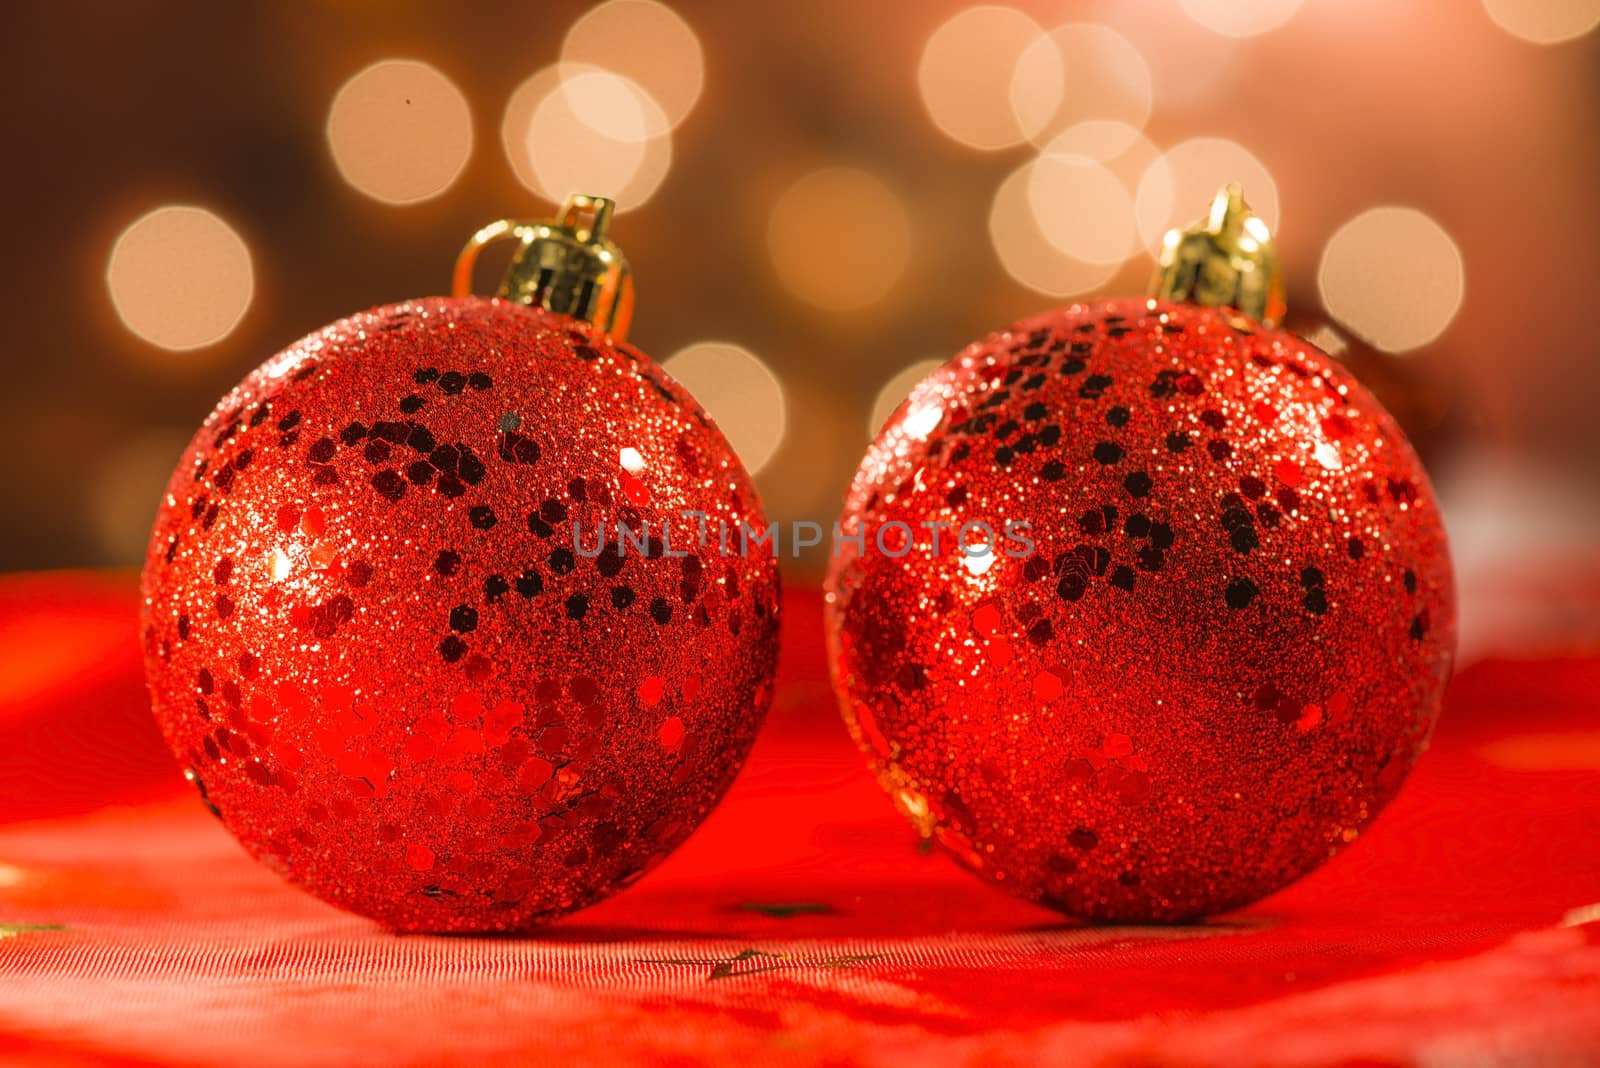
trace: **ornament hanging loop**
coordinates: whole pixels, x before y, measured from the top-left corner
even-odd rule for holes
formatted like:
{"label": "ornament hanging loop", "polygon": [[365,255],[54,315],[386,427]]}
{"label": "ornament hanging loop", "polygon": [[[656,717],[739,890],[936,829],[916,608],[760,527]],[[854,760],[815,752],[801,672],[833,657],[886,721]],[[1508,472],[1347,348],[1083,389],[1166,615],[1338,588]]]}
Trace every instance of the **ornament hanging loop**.
{"label": "ornament hanging loop", "polygon": [[569,197],[558,219],[537,221],[499,220],[482,228],[470,238],[456,261],[452,291],[457,298],[471,294],[475,263],[482,248],[501,240],[516,240],[519,246],[495,295],[503,299],[536,306],[586,321],[622,340],[631,321],[634,293],[631,270],[619,247],[607,236],[615,204],[607,198],[579,194]]}
{"label": "ornament hanging loop", "polygon": [[1171,229],[1164,238],[1157,270],[1150,289],[1152,297],[1207,306],[1231,307],[1266,326],[1275,326],[1286,310],[1274,241],[1264,221],[1249,209],[1238,185],[1230,184],[1218,192],[1206,217],[1187,229]]}

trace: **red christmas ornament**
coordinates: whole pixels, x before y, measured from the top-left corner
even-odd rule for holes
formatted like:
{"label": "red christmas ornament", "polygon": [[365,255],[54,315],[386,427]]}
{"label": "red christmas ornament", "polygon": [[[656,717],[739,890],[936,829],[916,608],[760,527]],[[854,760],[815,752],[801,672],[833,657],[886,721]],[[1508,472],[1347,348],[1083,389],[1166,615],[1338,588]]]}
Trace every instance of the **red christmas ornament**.
{"label": "red christmas ornament", "polygon": [[919,385],[874,442],[848,494],[842,527],[864,541],[844,541],[830,576],[826,625],[844,717],[900,809],[966,866],[1020,897],[1076,915],[1111,921],[1176,921],[1235,908],[1282,888],[1352,841],[1395,792],[1427,743],[1452,662],[1455,624],[1451,570],[1437,507],[1423,469],[1395,423],[1349,373],[1306,342],[1228,309],[1180,300],[1248,307],[1267,320],[1277,304],[1270,242],[1230,189],[1204,229],[1168,241],[1163,291],[1181,299],[1130,299],[1075,305],[1024,321],[971,346]]}
{"label": "red christmas ornament", "polygon": [[[761,525],[760,506],[746,473],[702,408],[647,357],[621,340],[632,295],[624,261],[603,235],[611,204],[577,198],[561,224],[486,228],[463,257],[459,294],[478,246],[508,233],[524,243],[502,293],[572,311],[572,316],[512,301],[471,297],[410,301],[351,316],[303,339],[262,365],[216,407],[178,465],[159,513],[144,574],[144,638],[154,711],[171,747],[208,804],[253,855],[317,896],[401,930],[511,931],[552,919],[618,891],[666,856],[707,815],[739,771],[769,702],[775,657],[778,576],[770,552],[734,557],[661,544],[660,532],[688,509],[729,524]],[[645,550],[617,552],[617,523],[652,535]],[[596,209],[587,231],[577,224],[583,207]]]}

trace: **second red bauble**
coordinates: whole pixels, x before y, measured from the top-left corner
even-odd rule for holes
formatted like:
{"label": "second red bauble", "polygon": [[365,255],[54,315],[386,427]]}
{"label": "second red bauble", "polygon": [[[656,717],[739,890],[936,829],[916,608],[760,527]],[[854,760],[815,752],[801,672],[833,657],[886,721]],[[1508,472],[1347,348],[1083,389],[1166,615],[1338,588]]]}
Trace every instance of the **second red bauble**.
{"label": "second red bauble", "polygon": [[[1098,920],[1172,921],[1228,910],[1281,888],[1353,840],[1396,791],[1428,741],[1451,664],[1455,628],[1451,572],[1436,504],[1421,465],[1394,422],[1346,371],[1306,342],[1223,309],[1138,298],[1075,306],[1027,320],[971,346],[917,387],[874,442],[849,492],[842,527],[865,537],[836,558],[826,603],[832,664],[846,720],[900,809],[966,866],[1024,899]],[[995,531],[991,553],[971,555],[955,543],[964,522]],[[1023,523],[1031,552],[1005,529]],[[945,524],[937,553],[929,524]]]}

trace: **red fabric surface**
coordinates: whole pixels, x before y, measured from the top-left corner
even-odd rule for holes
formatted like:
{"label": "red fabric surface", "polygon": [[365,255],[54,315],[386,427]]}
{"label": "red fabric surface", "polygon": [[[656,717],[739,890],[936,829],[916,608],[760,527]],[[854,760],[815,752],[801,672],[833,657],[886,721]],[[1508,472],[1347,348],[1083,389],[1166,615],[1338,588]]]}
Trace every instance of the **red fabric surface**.
{"label": "red fabric surface", "polygon": [[669,862],[629,891],[530,938],[399,937],[321,904],[251,862],[187,790],[154,733],[141,695],[131,580],[60,574],[0,581],[0,1064],[260,1064],[597,1062],[1279,1064],[1583,1064],[1600,1062],[1600,725],[1594,714],[1600,659],[1479,662],[1454,681],[1435,746],[1396,802],[1349,852],[1279,896],[1204,925],[1161,928],[1089,927],[1014,901],[922,850],[866,772],[834,713],[821,646],[817,594],[790,590],[778,703],[748,767],[724,805]]}

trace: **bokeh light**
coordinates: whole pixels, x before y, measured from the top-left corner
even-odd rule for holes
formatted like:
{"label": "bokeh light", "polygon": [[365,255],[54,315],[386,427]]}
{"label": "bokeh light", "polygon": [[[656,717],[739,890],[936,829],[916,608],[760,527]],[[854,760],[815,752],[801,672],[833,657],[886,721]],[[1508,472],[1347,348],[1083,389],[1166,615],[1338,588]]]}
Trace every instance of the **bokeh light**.
{"label": "bokeh light", "polygon": [[1386,206],[1367,210],[1341,226],[1326,243],[1319,268],[1318,283],[1323,305],[1332,316],[1375,347],[1391,353],[1407,352],[1433,341],[1446,329],[1463,303],[1464,273],[1460,251],[1448,233],[1429,216],[1413,208]]}
{"label": "bokeh light", "polygon": [[983,150],[1001,149],[1022,142],[1027,137],[1012,106],[1012,73],[1021,57],[1044,33],[1031,17],[1013,8],[995,5],[979,5],[959,11],[934,30],[924,46],[916,75],[924,107],[939,129],[958,142]]}
{"label": "bokeh light", "polygon": [[1243,146],[1229,139],[1202,137],[1179,143],[1152,162],[1139,183],[1135,204],[1140,237],[1148,248],[1157,249],[1166,232],[1175,226],[1184,226],[1203,216],[1220,188],[1232,182],[1240,185],[1248,204],[1274,234],[1279,230],[1279,202],[1276,182],[1265,165]]}
{"label": "bokeh light", "polygon": [[1153,100],[1151,73],[1145,58],[1129,39],[1109,27],[1092,23],[1067,24],[1035,39],[1019,57],[1012,74],[1009,94],[1015,117],[1026,137],[1041,145],[1066,128],[1086,120],[1114,120],[1142,130],[1150,114]]}
{"label": "bokeh light", "polygon": [[1303,335],[1305,340],[1323,352],[1336,358],[1341,358],[1348,350],[1348,343],[1337,330],[1327,323],[1320,323]]}
{"label": "bokeh light", "polygon": [[1274,30],[1288,22],[1300,8],[1302,0],[1179,0],[1180,5],[1189,17],[1209,30],[1229,37],[1248,37]]}
{"label": "bokeh light", "polygon": [[157,208],[134,221],[114,240],[105,275],[111,301],[121,321],[132,332],[151,344],[170,350],[190,350],[213,344],[230,334],[247,310],[254,295],[254,274],[249,250],[237,232],[216,214],[199,207],[174,205]]}
{"label": "bokeh light", "polygon": [[701,94],[705,77],[701,42],[689,24],[671,8],[654,0],[608,0],[587,11],[568,30],[561,56],[565,63],[609,69],[646,91],[659,106],[665,128],[650,130],[651,136],[657,136],[684,121]]}
{"label": "bokeh light", "polygon": [[1030,192],[1037,160],[1027,163],[1013,172],[1001,183],[992,201],[989,222],[991,241],[1003,268],[1019,283],[1037,292],[1054,297],[1074,296],[1090,292],[1101,286],[1115,274],[1117,265],[1088,263],[1064,253],[1044,236],[1033,211]]}
{"label": "bokeh light", "polygon": [[[1108,163],[1136,153],[1143,157],[1153,158],[1154,148],[1138,128],[1120,120],[1108,119],[1090,119],[1075,124],[1061,131],[1044,146],[1042,153],[1082,157],[1102,163]],[[1150,158],[1144,158],[1144,164],[1148,164]]]}
{"label": "bokeh light", "polygon": [[502,149],[514,174],[522,185],[547,200],[556,200],[557,194],[546,195],[539,184],[533,168],[528,135],[534,112],[551,94],[559,89],[564,73],[596,69],[587,65],[556,64],[542,69],[526,79],[510,94],[502,117],[500,133]]}
{"label": "bokeh light", "polygon": [[869,437],[875,438],[889,418],[916,386],[944,361],[928,359],[915,362],[903,368],[886,381],[879,390],[873,402],[867,428]]}
{"label": "bokeh light", "polygon": [[435,197],[450,187],[461,173],[474,147],[472,120],[466,97],[444,74],[423,62],[392,59],[371,64],[349,79],[335,94],[327,118],[326,139],[340,174],[357,190],[375,199],[392,204],[412,203]]}
{"label": "bokeh light", "polygon": [[1483,0],[1484,9],[1492,20],[1505,31],[1528,42],[1539,44],[1553,44],[1569,40],[1587,33],[1600,24],[1600,0]]}
{"label": "bokeh light", "polygon": [[786,404],[782,384],[760,359],[745,348],[728,342],[706,341],[686,346],[664,361],[662,366],[704,406],[752,476],[767,464],[781,444],[785,432]]}
{"label": "bokeh light", "polygon": [[[574,68],[562,79],[559,96],[573,115],[585,126],[613,141],[631,145],[641,144],[662,134],[667,128],[665,114],[649,94],[625,77],[610,71],[594,68]],[[529,141],[534,150],[539,147],[538,141]],[[549,104],[548,100],[541,103],[541,108]],[[534,158],[536,168],[540,161]]]}
{"label": "bokeh light", "polygon": [[1028,200],[1042,235],[1056,248],[1076,259],[1095,264],[1121,264],[1139,247],[1133,201],[1126,188],[1105,165],[1086,156],[1046,151],[1038,159],[1028,173]]}
{"label": "bokeh light", "polygon": [[502,146],[515,175],[527,189],[555,204],[578,192],[613,198],[619,211],[637,207],[650,200],[671,167],[672,147],[668,117],[653,96],[626,76],[586,64],[564,63],[545,68],[524,81],[511,95],[501,123]]}
{"label": "bokeh light", "polygon": [[828,167],[805,174],[778,197],[770,215],[767,232],[769,252],[781,281],[796,296],[830,311],[850,311],[876,303],[886,295],[904,271],[910,253],[910,226],[906,209],[895,192],[875,174],[849,167]]}

